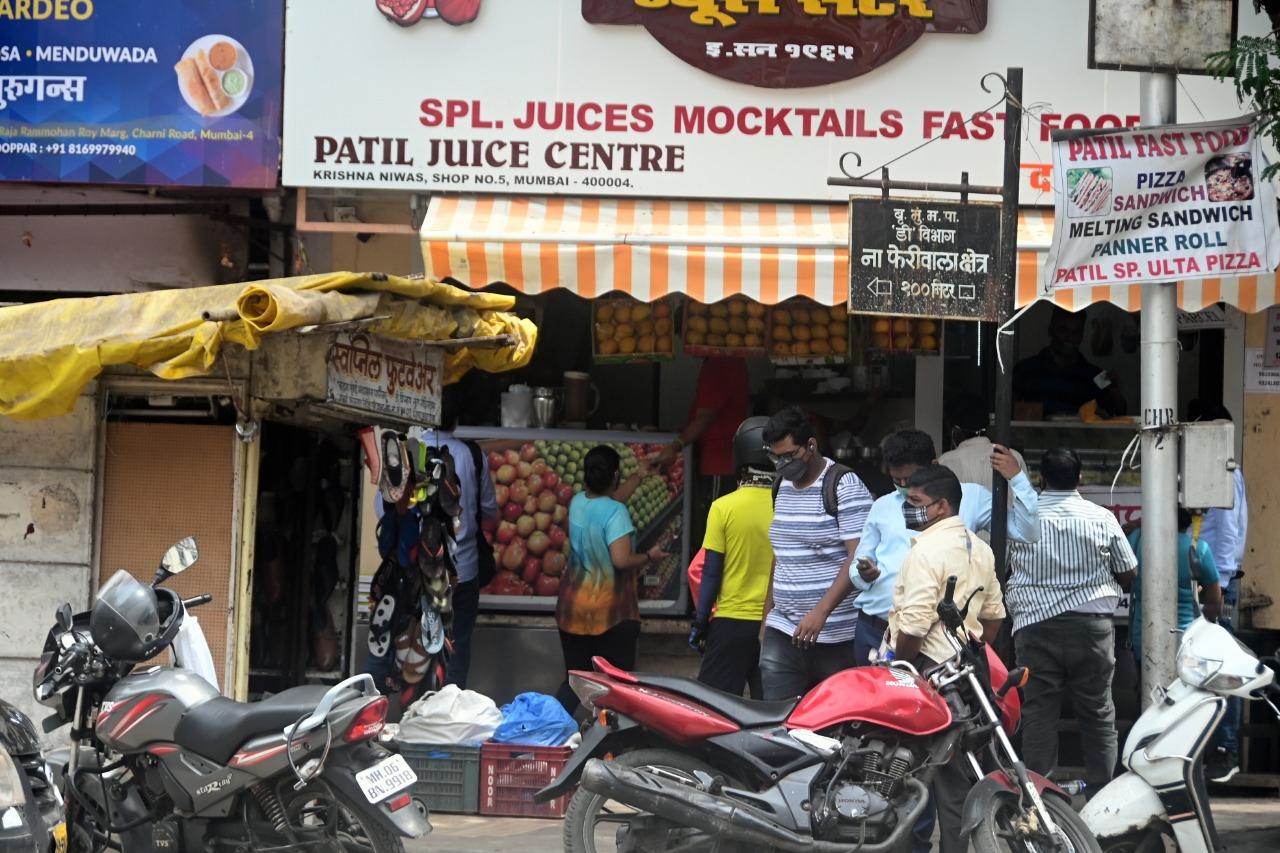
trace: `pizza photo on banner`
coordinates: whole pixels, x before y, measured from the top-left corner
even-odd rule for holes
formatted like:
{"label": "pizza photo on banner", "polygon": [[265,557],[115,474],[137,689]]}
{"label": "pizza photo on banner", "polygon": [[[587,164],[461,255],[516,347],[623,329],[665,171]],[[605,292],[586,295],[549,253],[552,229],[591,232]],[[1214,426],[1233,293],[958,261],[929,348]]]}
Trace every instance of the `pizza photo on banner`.
{"label": "pizza photo on banner", "polygon": [[1097,132],[1058,132],[1052,138],[1055,220],[1054,237],[1045,270],[1043,291],[1103,285],[1168,282],[1270,273],[1280,264],[1280,237],[1274,188],[1262,175],[1265,165],[1255,115],[1234,120]]}

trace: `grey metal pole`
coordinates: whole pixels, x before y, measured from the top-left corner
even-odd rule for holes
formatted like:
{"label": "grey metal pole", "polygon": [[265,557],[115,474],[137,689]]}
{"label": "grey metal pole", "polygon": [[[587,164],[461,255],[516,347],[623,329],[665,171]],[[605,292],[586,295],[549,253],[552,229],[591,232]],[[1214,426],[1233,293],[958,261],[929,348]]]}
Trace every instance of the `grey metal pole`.
{"label": "grey metal pole", "polygon": [[[1152,686],[1167,686],[1176,676],[1177,635],[1169,630],[1175,623],[1178,594],[1176,507],[1178,490],[1178,441],[1175,431],[1151,431],[1149,427],[1174,427],[1177,419],[1177,371],[1178,363],[1176,283],[1142,286],[1141,319],[1142,491],[1142,570],[1139,576],[1142,600],[1142,701],[1144,709],[1149,703]],[[1141,77],[1141,120],[1144,125],[1170,124],[1176,121],[1176,75],[1143,73]]]}

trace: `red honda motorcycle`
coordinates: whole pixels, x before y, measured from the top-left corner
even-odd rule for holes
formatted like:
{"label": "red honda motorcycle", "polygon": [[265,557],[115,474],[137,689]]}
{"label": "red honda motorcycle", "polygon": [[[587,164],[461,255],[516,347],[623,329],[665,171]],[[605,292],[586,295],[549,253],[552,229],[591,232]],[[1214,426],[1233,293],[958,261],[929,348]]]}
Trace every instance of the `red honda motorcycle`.
{"label": "red honda motorcycle", "polygon": [[814,851],[818,853],[885,853],[910,850],[914,826],[925,810],[934,770],[959,755],[975,780],[963,807],[963,833],[974,851],[1101,851],[1061,788],[1025,768],[1008,737],[1019,723],[1021,705],[1017,689],[1029,674],[1022,667],[1010,673],[989,648],[962,631],[969,604],[959,609],[953,599],[956,577],[951,577],[938,611],[955,655],[922,674],[906,662],[850,669],[832,676],[798,700],[761,703],[718,691],[691,679],[625,672],[596,657],[593,672],[570,672],[570,684],[596,720],[565,770],[536,797],[543,802],[580,785],[564,818],[566,853],[603,851]]}

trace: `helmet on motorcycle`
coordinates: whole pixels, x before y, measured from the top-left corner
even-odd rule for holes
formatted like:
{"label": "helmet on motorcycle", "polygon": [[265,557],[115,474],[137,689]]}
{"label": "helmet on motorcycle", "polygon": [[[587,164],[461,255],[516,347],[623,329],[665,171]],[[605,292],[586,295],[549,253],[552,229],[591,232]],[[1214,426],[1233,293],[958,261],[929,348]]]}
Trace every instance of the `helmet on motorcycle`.
{"label": "helmet on motorcycle", "polygon": [[774,470],[764,447],[763,430],[769,419],[762,416],[746,418],[739,426],[733,438],[732,456],[735,473],[741,474],[745,467],[761,472],[772,474]]}
{"label": "helmet on motorcycle", "polygon": [[116,573],[100,590],[90,615],[90,631],[94,643],[110,657],[122,662],[140,662],[155,656],[172,642],[181,623],[182,605],[176,594],[170,590],[154,588],[139,581],[123,570]]}

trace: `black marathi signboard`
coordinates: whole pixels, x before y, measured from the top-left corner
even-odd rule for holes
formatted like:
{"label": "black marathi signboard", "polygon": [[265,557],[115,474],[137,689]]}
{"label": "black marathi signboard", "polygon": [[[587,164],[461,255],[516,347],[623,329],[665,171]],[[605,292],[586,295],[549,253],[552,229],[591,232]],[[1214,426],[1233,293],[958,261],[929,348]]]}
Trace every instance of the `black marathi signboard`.
{"label": "black marathi signboard", "polygon": [[1001,303],[997,258],[1000,224],[1000,204],[988,202],[951,203],[925,199],[891,198],[851,198],[850,203],[850,313],[998,321]]}

